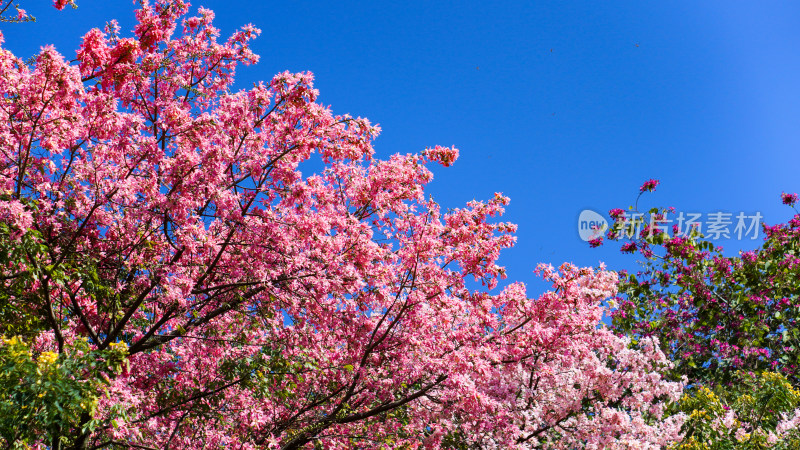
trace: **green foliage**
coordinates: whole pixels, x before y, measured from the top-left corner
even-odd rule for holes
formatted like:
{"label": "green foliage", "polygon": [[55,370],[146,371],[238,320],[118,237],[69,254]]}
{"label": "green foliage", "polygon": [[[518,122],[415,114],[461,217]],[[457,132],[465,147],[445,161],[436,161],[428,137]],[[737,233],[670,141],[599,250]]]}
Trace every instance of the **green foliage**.
{"label": "green foliage", "polygon": [[126,362],[127,345],[120,343],[102,351],[93,350],[85,340],[78,340],[65,346],[62,353],[44,352],[37,355],[23,339],[16,337],[0,339],[0,444],[7,448],[26,448],[46,435],[53,448],[72,443],[65,437],[79,428],[83,431],[95,428],[98,424],[92,418],[99,399],[111,376],[120,372]]}
{"label": "green foliage", "polygon": [[[688,418],[684,426],[685,438],[675,449],[800,449],[800,415],[800,322],[800,213],[786,223],[772,226],[763,225],[765,240],[757,249],[729,257],[696,229],[682,230],[677,226],[665,234],[673,209],[653,208],[643,214],[628,215],[618,208],[610,212],[615,221],[607,235],[610,240],[626,240],[620,251],[642,255],[643,269],[635,274],[621,273],[618,299],[619,309],[612,313],[614,329],[635,339],[647,336],[657,337],[674,364],[672,379],[686,378],[691,387],[681,401],[672,407],[672,414],[685,413]],[[784,194],[782,203],[793,206],[798,197]]]}
{"label": "green foliage", "polygon": [[33,285],[39,277],[38,268],[30,264],[31,260],[40,259],[47,249],[41,242],[41,235],[32,229],[18,238],[14,229],[5,223],[0,223],[0,280],[0,333],[7,335],[19,335],[30,337],[46,327],[39,308],[40,302],[34,300],[35,292]]}
{"label": "green foliage", "polygon": [[[767,238],[758,249],[729,257],[694,229],[688,236],[668,236],[664,234],[645,234],[633,238],[621,248],[624,252],[637,253],[645,257],[643,270],[634,274],[623,274],[619,287],[619,310],[613,313],[613,325],[619,332],[634,336],[656,336],[661,341],[663,349],[675,363],[675,376],[688,376],[690,383],[712,384],[730,382],[732,374],[739,370],[758,372],[775,370],[783,374],[795,385],[800,381],[800,258],[800,220],[796,217],[786,224],[764,228]],[[645,223],[655,223],[667,216],[668,210],[653,210]],[[625,224],[618,220],[610,233],[614,238],[625,237]]]}
{"label": "green foliage", "polygon": [[800,405],[800,392],[791,385],[782,374],[771,372],[763,372],[758,375],[738,371],[732,378],[736,381],[726,386],[718,386],[712,390],[704,386],[696,387],[687,391],[679,403],[673,406],[675,412],[684,412],[688,417],[684,427],[686,438],[674,450],[721,450],[725,449],[750,450],[768,449],[787,450],[800,448],[800,430],[791,425],[789,420]]}

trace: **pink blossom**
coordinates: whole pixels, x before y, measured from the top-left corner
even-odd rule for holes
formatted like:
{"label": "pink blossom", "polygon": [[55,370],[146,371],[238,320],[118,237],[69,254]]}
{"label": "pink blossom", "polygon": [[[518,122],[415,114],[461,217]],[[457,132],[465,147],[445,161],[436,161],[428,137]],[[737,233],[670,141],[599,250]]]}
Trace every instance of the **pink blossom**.
{"label": "pink blossom", "polygon": [[640,188],[640,192],[644,192],[646,191],[651,192],[655,190],[656,188],[660,183],[660,181],[656,179],[649,179],[642,184]]}
{"label": "pink blossom", "polygon": [[54,0],[53,5],[56,9],[61,10],[62,10],[68,5],[75,7],[75,5],[74,0]]}
{"label": "pink blossom", "polygon": [[781,194],[782,203],[786,205],[793,206],[797,203],[798,199],[798,194],[794,193],[790,194],[784,192],[784,193]]}

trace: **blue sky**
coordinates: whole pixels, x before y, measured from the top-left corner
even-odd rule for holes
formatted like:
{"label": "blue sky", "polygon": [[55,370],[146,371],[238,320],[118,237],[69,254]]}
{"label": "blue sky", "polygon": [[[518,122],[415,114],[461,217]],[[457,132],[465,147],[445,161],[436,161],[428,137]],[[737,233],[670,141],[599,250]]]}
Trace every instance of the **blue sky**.
{"label": "blue sky", "polygon": [[[761,213],[769,224],[787,220],[792,210],[780,204],[781,191],[798,192],[800,128],[800,51],[800,2],[706,1],[636,2],[632,1],[422,2],[332,2],[216,0],[192,3],[214,9],[223,36],[250,22],[264,31],[252,46],[262,62],[238,71],[239,86],[245,87],[285,70],[314,72],[322,101],[336,112],[368,117],[384,129],[375,146],[379,157],[418,151],[433,145],[455,145],[462,153],[454,167],[437,169],[430,191],[444,207],[457,207],[472,199],[489,199],[496,190],[512,197],[505,219],[519,224],[518,245],[501,257],[511,280],[534,281],[532,270],[538,262],[596,265],[603,259],[613,268],[635,269],[634,257],[619,255],[614,245],[591,250],[577,235],[577,216],[586,207],[602,212],[632,204],[644,179],[657,178],[662,182],[657,191],[641,199],[644,206],[674,206],[681,212]],[[115,17],[127,32],[133,24],[132,2],[77,0],[78,10],[56,11],[46,2],[24,2],[20,5],[39,18],[37,23],[0,25],[8,48],[21,57],[33,56],[41,45],[52,44],[68,57],[73,57],[82,33]],[[759,241],[719,241],[729,253],[755,247]]]}

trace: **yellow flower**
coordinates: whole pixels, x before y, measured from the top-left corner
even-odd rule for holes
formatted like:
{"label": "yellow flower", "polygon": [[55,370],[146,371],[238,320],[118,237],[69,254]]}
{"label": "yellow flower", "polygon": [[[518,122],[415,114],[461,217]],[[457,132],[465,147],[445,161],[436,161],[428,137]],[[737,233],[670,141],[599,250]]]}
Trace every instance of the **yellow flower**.
{"label": "yellow flower", "polygon": [[49,352],[44,352],[40,355],[39,360],[42,364],[47,365],[53,364],[58,358],[58,356],[56,353],[47,351]]}
{"label": "yellow flower", "polygon": [[123,341],[119,342],[110,343],[108,347],[112,350],[120,350],[124,353],[127,353],[127,349],[128,349],[127,343]]}

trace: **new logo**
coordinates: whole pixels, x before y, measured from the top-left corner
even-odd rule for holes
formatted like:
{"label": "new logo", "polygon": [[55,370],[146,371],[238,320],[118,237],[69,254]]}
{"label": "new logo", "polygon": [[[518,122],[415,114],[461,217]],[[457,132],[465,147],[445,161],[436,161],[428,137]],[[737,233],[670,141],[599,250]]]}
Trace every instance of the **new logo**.
{"label": "new logo", "polygon": [[601,237],[608,228],[608,222],[602,215],[592,210],[586,209],[581,212],[578,219],[578,229],[580,238],[584,241],[589,241]]}

